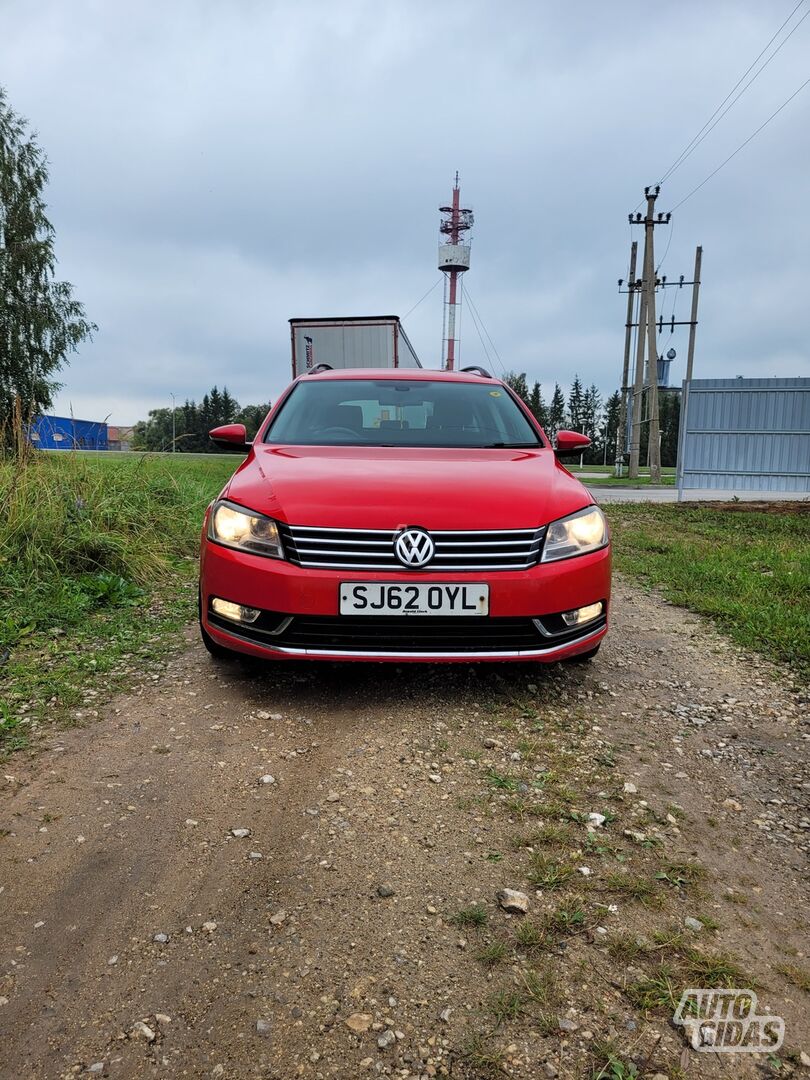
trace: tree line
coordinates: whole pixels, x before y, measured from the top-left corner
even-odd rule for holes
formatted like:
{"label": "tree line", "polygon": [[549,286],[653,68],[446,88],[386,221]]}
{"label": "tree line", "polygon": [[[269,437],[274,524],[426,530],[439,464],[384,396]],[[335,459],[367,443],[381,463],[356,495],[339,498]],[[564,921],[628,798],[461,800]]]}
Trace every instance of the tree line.
{"label": "tree line", "polygon": [[133,429],[132,449],[136,450],[157,451],[170,451],[173,444],[177,452],[210,453],[219,451],[209,438],[208,433],[212,428],[229,423],[244,423],[248,438],[252,440],[270,408],[270,403],[241,406],[225,387],[220,391],[215,385],[203,397],[199,403],[189,399],[174,409],[162,408],[149,411],[147,420],[138,422]]}
{"label": "tree line", "polygon": [[[576,374],[567,397],[560,385],[556,382],[550,399],[546,400],[543,395],[541,384],[535,381],[530,388],[525,374],[511,371],[504,374],[504,381],[522,398],[548,435],[553,438],[560,429],[569,429],[581,432],[591,438],[591,445],[584,452],[583,459],[586,464],[611,464],[615,462],[620,420],[621,394],[618,389],[605,400],[595,383],[586,388]],[[680,406],[680,395],[659,389],[659,403],[661,442],[661,463],[665,466],[676,465]],[[649,424],[642,423],[640,461],[646,462]],[[648,416],[646,392],[642,407],[642,417]]]}
{"label": "tree line", "polygon": [[[591,438],[591,445],[584,452],[583,459],[586,464],[615,463],[620,417],[620,391],[616,391],[605,400],[596,385],[585,388],[577,374],[567,395],[557,382],[548,402],[543,396],[541,384],[536,382],[529,386],[525,373],[507,372],[503,379],[523,399],[548,435],[553,438],[560,429],[567,428],[581,432]],[[171,407],[150,410],[147,420],[138,422],[134,427],[132,445],[134,450],[171,451],[173,437],[177,452],[211,453],[218,451],[207,435],[212,428],[226,423],[244,423],[249,439],[253,438],[270,408],[270,403],[241,406],[225,387],[213,386],[199,402],[188,400],[174,409],[174,431]],[[680,395],[659,391],[662,466],[676,465],[680,402]],[[642,424],[641,461],[646,461],[648,424]],[[646,394],[641,415],[647,416]]]}

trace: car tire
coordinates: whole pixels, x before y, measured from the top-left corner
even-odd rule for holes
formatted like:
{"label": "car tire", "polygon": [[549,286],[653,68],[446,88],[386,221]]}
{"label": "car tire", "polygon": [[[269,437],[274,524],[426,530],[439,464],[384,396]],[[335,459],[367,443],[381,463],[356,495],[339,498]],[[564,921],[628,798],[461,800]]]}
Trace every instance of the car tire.
{"label": "car tire", "polygon": [[564,662],[568,663],[585,663],[591,661],[598,653],[601,645],[597,645],[592,649],[588,651],[569,658]]}

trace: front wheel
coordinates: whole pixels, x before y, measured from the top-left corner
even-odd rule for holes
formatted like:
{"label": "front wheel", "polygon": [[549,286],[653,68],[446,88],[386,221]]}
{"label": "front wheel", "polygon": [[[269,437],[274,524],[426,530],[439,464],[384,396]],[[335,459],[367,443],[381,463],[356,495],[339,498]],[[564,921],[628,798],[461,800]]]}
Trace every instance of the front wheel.
{"label": "front wheel", "polygon": [[564,662],[569,663],[585,663],[591,661],[596,656],[600,648],[599,644],[592,649],[584,653],[582,653],[566,659]]}

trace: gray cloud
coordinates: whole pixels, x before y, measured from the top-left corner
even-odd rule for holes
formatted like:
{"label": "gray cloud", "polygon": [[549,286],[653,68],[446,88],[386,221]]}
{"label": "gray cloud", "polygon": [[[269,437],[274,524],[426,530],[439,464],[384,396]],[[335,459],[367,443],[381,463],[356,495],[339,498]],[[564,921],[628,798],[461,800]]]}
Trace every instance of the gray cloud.
{"label": "gray cloud", "polygon": [[[225,3],[191,0],[169,4],[42,0],[35,6],[12,0],[1,15],[0,68],[12,105],[29,118],[51,160],[50,202],[62,268],[101,330],[65,372],[58,408],[127,423],[176,396],[198,397],[215,381],[246,402],[275,397],[288,377],[290,315],[406,312],[434,281],[439,204],[447,201],[454,169],[461,171],[463,201],[477,212],[468,287],[505,364],[553,386],[578,374],[609,392],[619,383],[625,305],[614,284],[626,271],[630,235],[627,214],[712,112],[788,12],[752,2],[686,3],[655,10],[637,0],[620,5],[459,2]],[[695,244],[705,249],[697,373],[707,375],[810,374],[802,317],[809,281],[810,228],[806,211],[810,87],[722,172],[677,212],[663,273],[691,275]],[[671,208],[803,82],[810,18],[742,99],[665,186],[660,209]],[[439,286],[405,323],[425,365],[439,362],[442,299]],[[468,312],[464,315],[462,353],[467,363],[486,361]],[[675,377],[681,378],[686,339],[678,333]],[[689,300],[684,291],[676,315],[686,317]],[[660,257],[669,238],[656,235]]]}

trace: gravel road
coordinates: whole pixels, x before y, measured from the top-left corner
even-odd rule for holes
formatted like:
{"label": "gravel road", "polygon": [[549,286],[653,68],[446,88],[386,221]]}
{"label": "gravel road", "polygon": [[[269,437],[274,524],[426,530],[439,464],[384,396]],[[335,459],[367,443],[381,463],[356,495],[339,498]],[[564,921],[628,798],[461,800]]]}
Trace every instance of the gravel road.
{"label": "gravel road", "polygon": [[[92,725],[49,734],[34,753],[4,761],[0,809],[0,1076],[50,1079],[64,1076],[278,1078],[434,1077],[592,1077],[612,1055],[646,1077],[750,1077],[769,1074],[761,1056],[693,1053],[667,1007],[644,995],[666,969],[692,978],[730,956],[764,1008],[785,1017],[786,1037],[779,1076],[804,1073],[810,1050],[810,782],[807,696],[784,675],[729,645],[699,619],[619,581],[609,639],[594,664],[559,667],[296,666],[264,670],[214,665],[189,630],[189,647],[159,676],[109,705]],[[506,887],[526,894],[528,915],[504,911],[496,894]]]}

